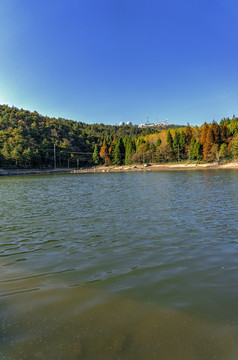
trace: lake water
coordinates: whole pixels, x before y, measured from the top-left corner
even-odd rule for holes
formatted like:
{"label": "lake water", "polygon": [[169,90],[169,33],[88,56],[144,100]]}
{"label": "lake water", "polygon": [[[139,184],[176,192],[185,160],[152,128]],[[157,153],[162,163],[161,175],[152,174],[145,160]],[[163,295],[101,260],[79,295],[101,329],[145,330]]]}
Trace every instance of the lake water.
{"label": "lake water", "polygon": [[124,360],[156,359],[169,360],[235,360],[238,356],[238,170],[203,170],[199,171],[172,171],[164,172],[83,174],[0,178],[0,360],[57,359],[77,360],[81,359]]}

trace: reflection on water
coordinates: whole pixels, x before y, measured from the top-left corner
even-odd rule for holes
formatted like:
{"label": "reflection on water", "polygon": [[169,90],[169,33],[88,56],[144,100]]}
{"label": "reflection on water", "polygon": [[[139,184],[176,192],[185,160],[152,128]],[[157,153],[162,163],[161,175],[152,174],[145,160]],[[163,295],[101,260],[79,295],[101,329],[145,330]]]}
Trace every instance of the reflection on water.
{"label": "reflection on water", "polygon": [[238,350],[235,343],[238,333],[238,286],[238,222],[238,175],[237,171],[206,171],[191,172],[97,174],[4,178],[0,178],[0,358],[9,360],[56,359],[123,359],[202,360],[211,359],[232,360],[238,358]]}
{"label": "reflection on water", "polygon": [[229,360],[237,358],[238,353],[237,340],[238,332],[236,328],[228,324],[213,323],[189,316],[181,312],[143,303],[91,289],[87,287],[58,288],[50,284],[48,289],[37,291],[43,284],[30,278],[22,281],[22,287],[33,291],[12,296],[2,297],[1,306],[0,349],[1,359],[43,359],[66,359],[71,360],[90,359],[140,359],[189,360],[198,359],[207,360],[214,359]]}

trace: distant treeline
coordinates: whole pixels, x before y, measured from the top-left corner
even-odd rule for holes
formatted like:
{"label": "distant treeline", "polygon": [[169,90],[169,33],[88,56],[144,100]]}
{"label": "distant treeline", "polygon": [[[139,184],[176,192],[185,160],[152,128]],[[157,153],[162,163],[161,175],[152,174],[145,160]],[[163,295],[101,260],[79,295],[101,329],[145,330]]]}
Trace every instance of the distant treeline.
{"label": "distant treeline", "polygon": [[224,119],[218,125],[215,121],[211,124],[205,124],[200,127],[192,127],[188,124],[185,128],[173,125],[165,129],[141,128],[134,126],[115,126],[100,124],[89,125],[85,123],[59,118],[50,118],[37,113],[0,104],[0,167],[42,167],[74,167],[89,164],[116,164],[114,165],[148,162],[158,162],[179,161],[189,159],[211,162],[221,159],[234,159],[238,157],[238,118]]}
{"label": "distant treeline", "polygon": [[192,127],[188,124],[184,128],[164,130],[156,133],[144,136],[134,137],[126,136],[122,138],[115,135],[112,140],[105,138],[102,146],[100,148],[96,143],[94,151],[93,158],[95,164],[102,162],[102,158],[105,164],[125,164],[149,162],[153,163],[175,161],[192,160],[210,162],[222,160],[232,160],[238,158],[238,118],[233,117],[233,119],[224,119],[218,124],[214,121],[210,124],[205,123],[200,127],[196,126]]}

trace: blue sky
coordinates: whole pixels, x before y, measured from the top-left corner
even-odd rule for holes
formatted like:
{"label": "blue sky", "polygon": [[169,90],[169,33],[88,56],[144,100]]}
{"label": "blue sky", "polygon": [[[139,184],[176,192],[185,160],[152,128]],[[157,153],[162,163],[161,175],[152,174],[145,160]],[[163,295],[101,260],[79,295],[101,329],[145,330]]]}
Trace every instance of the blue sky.
{"label": "blue sky", "polygon": [[63,0],[0,0],[0,103],[14,105],[20,108],[35,110],[44,115],[66,118],[91,123],[117,124],[121,121],[130,121],[134,124],[145,123],[148,115],[150,122],[161,121],[167,118],[169,123],[200,125],[205,122],[210,122],[214,119],[219,122],[222,118],[238,114],[238,2],[234,0]]}

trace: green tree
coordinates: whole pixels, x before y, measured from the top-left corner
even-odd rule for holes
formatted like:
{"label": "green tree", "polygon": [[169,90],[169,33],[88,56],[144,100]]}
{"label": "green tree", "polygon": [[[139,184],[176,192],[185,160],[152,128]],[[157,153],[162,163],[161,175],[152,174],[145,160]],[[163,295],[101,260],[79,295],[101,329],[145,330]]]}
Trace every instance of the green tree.
{"label": "green tree", "polygon": [[194,146],[194,153],[195,159],[200,160],[202,160],[202,147],[199,141],[197,141]]}
{"label": "green tree", "polygon": [[42,165],[41,161],[41,157],[40,153],[38,149],[37,149],[33,152],[32,157],[32,165],[37,167]]}
{"label": "green tree", "polygon": [[122,138],[119,138],[119,139],[116,144],[114,154],[114,163],[117,165],[122,165],[124,156],[125,156],[125,151],[124,144]]}
{"label": "green tree", "polygon": [[184,131],[182,130],[180,134],[180,150],[181,156],[183,159],[185,155],[186,141],[186,136]]}
{"label": "green tree", "polygon": [[95,165],[98,165],[100,161],[100,159],[99,148],[97,144],[95,144],[94,151],[92,157],[92,159]]}
{"label": "green tree", "polygon": [[222,159],[226,158],[228,155],[228,150],[227,145],[228,144],[225,143],[221,144],[219,152],[219,157]]}
{"label": "green tree", "polygon": [[160,138],[159,136],[156,142],[156,147],[159,147],[160,146],[162,142]]}
{"label": "green tree", "polygon": [[23,158],[22,157],[22,149],[20,145],[15,147],[14,147],[12,151],[11,152],[11,157],[15,162],[16,166],[17,165],[22,162]]}
{"label": "green tree", "polygon": [[190,143],[189,158],[189,159],[193,160],[196,159],[195,148],[196,140],[193,136]]}
{"label": "green tree", "polygon": [[231,148],[231,152],[233,159],[237,159],[238,157],[238,136],[237,134],[232,144]]}
{"label": "green tree", "polygon": [[32,164],[32,152],[30,148],[28,146],[28,148],[24,150],[22,154],[23,160],[23,161],[27,166],[31,166]]}
{"label": "green tree", "polygon": [[180,160],[180,134],[176,129],[173,141],[173,151],[178,161]]}
{"label": "green tree", "polygon": [[133,155],[136,151],[135,143],[133,139],[132,138],[128,138],[126,142],[125,149],[125,164],[128,165],[132,163],[131,159]]}
{"label": "green tree", "polygon": [[3,157],[5,163],[6,162],[7,162],[11,160],[11,155],[12,147],[8,142],[4,142],[3,146],[1,150],[1,153]]}
{"label": "green tree", "polygon": [[171,148],[173,151],[173,140],[170,130],[168,130],[167,136],[166,140],[168,144]]}

